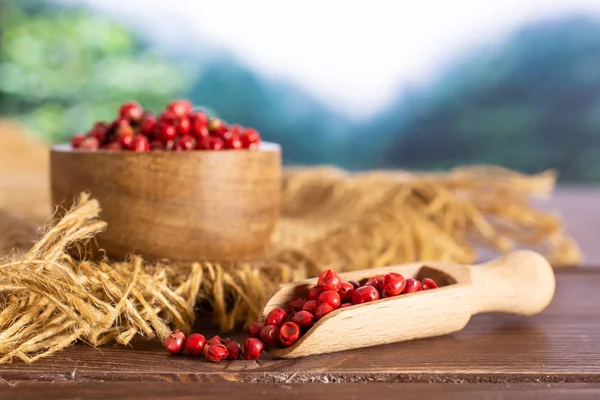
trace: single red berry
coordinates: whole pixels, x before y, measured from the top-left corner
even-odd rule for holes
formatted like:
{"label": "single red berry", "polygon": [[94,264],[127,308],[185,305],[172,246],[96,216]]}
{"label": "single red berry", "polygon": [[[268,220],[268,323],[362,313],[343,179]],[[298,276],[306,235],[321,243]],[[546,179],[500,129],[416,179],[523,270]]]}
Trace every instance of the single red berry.
{"label": "single red berry", "polygon": [[254,360],[259,358],[261,354],[264,349],[265,345],[262,341],[256,338],[252,337],[245,340],[244,345],[244,350],[243,357],[247,360]]}
{"label": "single red berry", "polygon": [[85,138],[85,135],[83,134],[77,134],[72,137],[71,137],[70,141],[72,148],[79,148],[82,142]]}
{"label": "single red berry", "polygon": [[265,319],[265,325],[269,325],[280,326],[286,320],[287,314],[285,310],[281,308],[275,308],[268,313]]}
{"label": "single red berry", "polygon": [[300,336],[300,326],[293,322],[285,322],[281,327],[279,331],[279,341],[285,346],[290,346],[298,340]]}
{"label": "single red berry", "polygon": [[203,150],[222,150],[224,147],[224,143],[223,139],[216,137],[208,136],[210,137],[204,137],[200,139],[199,139],[197,144],[196,149]]}
{"label": "single red berry", "polygon": [[139,134],[134,137],[131,147],[136,152],[146,152],[150,151],[150,143],[147,137],[143,135]]}
{"label": "single red berry", "polygon": [[226,139],[232,136],[233,134],[229,131],[229,127],[225,124],[220,124],[222,125],[217,128],[216,128],[214,132],[210,132],[214,135],[223,139]]}
{"label": "single red berry", "polygon": [[145,112],[142,117],[140,124],[140,132],[147,136],[152,137],[155,133],[157,125],[157,120],[155,116],[149,112]]}
{"label": "single red berry", "polygon": [[241,125],[237,124],[236,124],[229,126],[229,131],[233,134],[240,135],[242,134],[244,129]]}
{"label": "single red berry", "polygon": [[119,112],[119,117],[131,121],[138,121],[142,118],[143,110],[140,104],[134,101],[130,101],[125,103],[120,107]]}
{"label": "single red berry", "polygon": [[368,286],[368,285],[372,286],[380,293],[384,290],[383,285],[380,280],[376,277],[372,277],[367,280],[364,286]]}
{"label": "single red berry", "polygon": [[405,283],[405,287],[402,293],[404,294],[406,293],[410,293],[417,292],[422,290],[422,285],[420,284],[422,283],[417,280],[412,278],[408,278]]}
{"label": "single red berry", "polygon": [[[366,282],[373,282],[378,281],[379,276],[372,276],[374,277],[364,278],[359,281],[359,286],[365,286],[369,283]],[[382,275],[381,276],[382,278]]]}
{"label": "single red berry", "polygon": [[421,282],[423,291],[424,290],[426,290],[438,288],[438,286],[434,280],[430,278],[424,278]]}
{"label": "single red berry", "polygon": [[332,270],[325,270],[319,275],[318,282],[318,286],[319,290],[323,291],[328,290],[332,290],[337,292],[341,287],[342,281],[338,273]]}
{"label": "single red berry", "polygon": [[211,362],[217,363],[228,356],[228,351],[225,345],[220,343],[218,344],[207,344],[207,349],[204,353],[206,359]]}
{"label": "single red berry", "polygon": [[85,137],[80,143],[78,148],[93,151],[99,150],[100,144],[99,140],[95,137],[91,136],[92,137]]}
{"label": "single red berry", "polygon": [[196,148],[198,150],[210,150],[213,137],[208,136],[206,137],[201,137],[197,139]]}
{"label": "single red berry", "polygon": [[257,130],[253,128],[245,128],[239,132],[248,138],[249,138],[253,140],[260,140],[260,136]]}
{"label": "single red berry", "polygon": [[194,333],[187,337],[185,346],[185,350],[188,354],[193,355],[202,355],[206,343],[206,339],[202,334]]}
{"label": "single red berry", "polygon": [[302,327],[306,328],[311,327],[314,321],[314,315],[311,313],[307,311],[297,311],[291,320],[293,322],[297,324]]}
{"label": "single red berry", "polygon": [[387,294],[391,296],[395,296],[401,294],[406,284],[404,277],[400,274],[393,272],[389,272],[384,275],[383,280],[383,286],[384,290]]}
{"label": "single red berry", "polygon": [[304,305],[306,301],[306,299],[302,298],[297,298],[290,300],[288,303],[288,308],[294,311],[300,311]]}
{"label": "single red berry", "polygon": [[261,138],[259,134],[255,129],[251,128],[246,128],[241,134],[241,138],[243,145],[244,148],[257,148],[261,141]]}
{"label": "single red berry", "polygon": [[197,139],[206,138],[210,136],[210,134],[207,127],[206,126],[201,128],[200,128],[193,131],[192,133]]}
{"label": "single red berry", "polygon": [[217,335],[216,335],[207,341],[206,342],[207,345],[214,344],[224,344],[224,339]]}
{"label": "single red berry", "polygon": [[177,354],[182,352],[185,347],[186,338],[182,331],[177,330],[168,335],[164,342],[164,345],[169,352],[173,354]]}
{"label": "single red berry", "polygon": [[266,325],[261,331],[261,340],[268,346],[273,346],[277,344],[279,336],[279,327],[274,325]]}
{"label": "single red berry", "polygon": [[339,290],[339,294],[342,302],[347,301],[351,301],[353,293],[354,293],[355,289],[353,285],[349,282],[343,282]]}
{"label": "single red berry", "polygon": [[191,132],[191,126],[190,121],[189,119],[184,117],[176,121],[175,124],[177,130],[180,135],[189,135]]}
{"label": "single red berry", "polygon": [[320,294],[318,302],[322,304],[322,303],[326,303],[330,305],[334,309],[340,308],[339,307],[341,303],[340,295],[335,291],[331,290],[326,290]]}
{"label": "single red berry", "polygon": [[226,358],[229,360],[236,360],[240,358],[241,352],[241,345],[236,341],[231,341],[225,345],[228,351],[228,355]]}
{"label": "single red berry", "polygon": [[352,303],[343,303],[340,305],[340,309],[343,308],[352,306]]}
{"label": "single red berry", "polygon": [[359,287],[361,286],[357,281],[351,280],[353,281],[348,281],[348,283],[349,283],[353,286],[355,290]]}
{"label": "single red berry", "polygon": [[326,303],[320,303],[317,308],[315,312],[315,315],[316,319],[320,319],[324,316],[332,311],[334,311],[334,309],[330,304]]}
{"label": "single red berry", "polygon": [[123,134],[118,137],[119,143],[122,149],[128,150],[132,149],[133,146],[134,136],[133,134]]}
{"label": "single red berry", "polygon": [[248,330],[248,335],[249,337],[260,338],[260,333],[262,329],[264,326],[264,324],[259,322],[254,322],[249,325]]}
{"label": "single red berry", "polygon": [[166,110],[160,114],[158,122],[159,124],[163,124],[164,123],[170,125],[175,125],[175,124],[179,118],[175,113],[169,110]]}
{"label": "single red berry", "polygon": [[171,112],[180,118],[187,116],[191,112],[193,107],[191,103],[187,100],[174,100],[167,105],[167,110]]}
{"label": "single red berry", "polygon": [[196,146],[196,141],[192,136],[186,135],[187,136],[182,136],[176,139],[175,142],[175,150],[178,151],[189,151],[193,150]]}
{"label": "single red berry", "polygon": [[228,136],[225,140],[225,148],[230,149],[239,149],[243,148],[243,144],[241,140],[238,136],[234,135],[230,135],[232,136]]}
{"label": "single red berry", "polygon": [[119,142],[111,142],[104,145],[103,144],[102,148],[109,151],[117,151],[124,150]]}
{"label": "single red berry", "polygon": [[316,286],[314,287],[313,287],[308,290],[307,297],[308,300],[318,300],[321,290]]}
{"label": "single red berry", "polygon": [[92,128],[92,131],[104,131],[104,132],[108,131],[109,127],[109,123],[108,123],[104,121],[98,121],[96,122],[95,122]]}
{"label": "single red berry", "polygon": [[175,139],[177,135],[177,131],[175,126],[168,123],[162,122],[161,122],[158,127],[157,138],[161,141],[166,144],[166,143]]}
{"label": "single red berry", "polygon": [[302,311],[306,311],[314,315],[318,306],[318,302],[315,300],[309,300],[307,301],[306,301],[302,308]]}
{"label": "single red berry", "polygon": [[90,131],[88,135],[91,136],[95,137],[100,141],[98,142],[103,143],[106,139],[107,138],[108,126],[105,122],[96,122]]}
{"label": "single red berry", "polygon": [[191,133],[197,138],[204,137],[209,135],[208,124],[208,118],[205,113],[201,112],[192,112],[189,116],[191,127]]}
{"label": "single red berry", "polygon": [[376,288],[370,285],[359,287],[359,288],[355,290],[352,300],[352,304],[359,304],[367,302],[374,301],[379,299],[379,293]]}

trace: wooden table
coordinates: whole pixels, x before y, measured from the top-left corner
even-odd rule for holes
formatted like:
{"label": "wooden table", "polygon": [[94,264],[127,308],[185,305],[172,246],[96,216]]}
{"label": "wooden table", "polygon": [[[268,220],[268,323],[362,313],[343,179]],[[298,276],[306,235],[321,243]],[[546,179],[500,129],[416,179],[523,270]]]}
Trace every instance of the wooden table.
{"label": "wooden table", "polygon": [[183,356],[169,356],[157,342],[137,342],[132,349],[109,345],[96,350],[82,344],[30,365],[19,363],[0,366],[0,399],[21,398],[118,398],[163,399],[167,397],[215,399],[241,397],[269,399],[322,398],[364,399],[368,396],[410,399],[415,398],[450,398],[525,399],[600,398],[600,267],[600,189],[570,189],[560,190],[553,203],[565,216],[573,233],[581,244],[588,259],[581,268],[557,269],[557,293],[551,306],[540,315],[530,318],[491,314],[475,316],[463,331],[447,336],[293,360],[266,359],[212,364]]}

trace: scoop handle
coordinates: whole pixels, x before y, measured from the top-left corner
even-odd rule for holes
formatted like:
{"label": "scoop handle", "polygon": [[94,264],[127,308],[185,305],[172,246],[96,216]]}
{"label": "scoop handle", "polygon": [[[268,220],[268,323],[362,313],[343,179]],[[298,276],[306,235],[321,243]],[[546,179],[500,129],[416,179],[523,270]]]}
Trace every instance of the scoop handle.
{"label": "scoop handle", "polygon": [[545,309],[552,300],[555,290],[555,277],[551,265],[543,256],[533,251],[522,250],[510,253],[488,263],[471,267],[471,273],[473,288],[473,304],[472,315],[484,312],[501,312],[522,315],[534,315]]}

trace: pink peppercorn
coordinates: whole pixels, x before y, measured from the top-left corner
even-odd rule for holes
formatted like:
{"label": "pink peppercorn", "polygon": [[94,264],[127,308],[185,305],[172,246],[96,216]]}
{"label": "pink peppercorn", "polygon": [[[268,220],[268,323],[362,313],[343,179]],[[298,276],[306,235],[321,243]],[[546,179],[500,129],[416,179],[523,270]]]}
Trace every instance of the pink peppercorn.
{"label": "pink peppercorn", "polygon": [[270,311],[267,315],[265,319],[265,325],[269,325],[280,326],[285,321],[287,317],[287,313],[284,309],[280,308],[274,308],[274,309]]}
{"label": "pink peppercorn", "polygon": [[417,292],[422,290],[422,287],[421,282],[413,278],[409,278],[407,279],[406,280],[406,284],[404,289],[402,293],[404,294]]}
{"label": "pink peppercorn", "polygon": [[340,288],[342,283],[341,279],[338,273],[332,270],[325,270],[319,275],[318,282],[318,287],[320,291],[332,290],[337,292]]}
{"label": "pink peppercorn", "polygon": [[361,304],[367,302],[374,301],[379,299],[379,293],[376,288],[370,285],[359,287],[359,288],[355,290],[352,300],[352,304]]}
{"label": "pink peppercorn", "polygon": [[254,360],[259,358],[261,354],[264,349],[265,345],[262,341],[256,338],[247,338],[244,343],[244,347],[243,358],[247,360]]}

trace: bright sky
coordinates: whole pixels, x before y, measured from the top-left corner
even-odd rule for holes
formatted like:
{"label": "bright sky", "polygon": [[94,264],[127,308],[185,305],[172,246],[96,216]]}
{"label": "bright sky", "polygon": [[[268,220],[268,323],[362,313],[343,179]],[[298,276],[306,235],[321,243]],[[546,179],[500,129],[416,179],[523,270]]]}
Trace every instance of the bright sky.
{"label": "bright sky", "polygon": [[600,0],[452,0],[305,0],[301,1],[255,0],[62,0],[71,2],[91,4],[129,18],[143,19],[158,32],[183,37],[193,46],[194,39],[225,47],[264,74],[293,81],[337,109],[361,117],[377,111],[405,86],[429,82],[458,53],[478,44],[492,43],[527,21],[572,12],[600,14]]}

